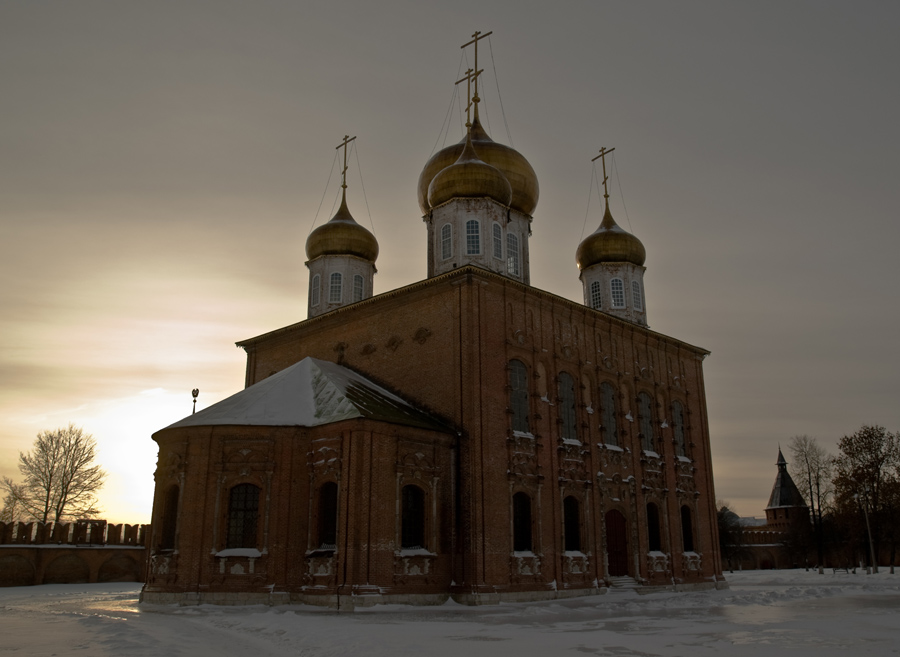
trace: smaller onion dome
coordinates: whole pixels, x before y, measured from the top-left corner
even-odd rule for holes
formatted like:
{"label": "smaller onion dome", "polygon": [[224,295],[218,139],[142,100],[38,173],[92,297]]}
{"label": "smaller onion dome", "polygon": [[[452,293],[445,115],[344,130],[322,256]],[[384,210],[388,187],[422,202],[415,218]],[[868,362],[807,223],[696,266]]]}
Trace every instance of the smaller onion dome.
{"label": "smaller onion dome", "polygon": [[306,242],[306,251],[308,259],[312,260],[323,255],[352,255],[374,263],[379,253],[379,246],[373,234],[368,230],[356,222],[350,213],[346,203],[346,194],[344,191],[340,208],[332,219],[312,232]]}
{"label": "smaller onion dome", "polygon": [[473,147],[471,137],[467,136],[465,145],[457,161],[440,171],[432,180],[428,188],[428,204],[433,208],[453,198],[477,198],[488,197],[508,207],[512,197],[512,191],[509,181],[499,169],[481,160]]}
{"label": "smaller onion dome", "polygon": [[579,269],[583,270],[596,264],[610,262],[627,262],[640,266],[644,264],[646,257],[645,249],[640,240],[617,225],[612,216],[607,201],[604,217],[598,229],[579,244],[576,254],[576,259]]}

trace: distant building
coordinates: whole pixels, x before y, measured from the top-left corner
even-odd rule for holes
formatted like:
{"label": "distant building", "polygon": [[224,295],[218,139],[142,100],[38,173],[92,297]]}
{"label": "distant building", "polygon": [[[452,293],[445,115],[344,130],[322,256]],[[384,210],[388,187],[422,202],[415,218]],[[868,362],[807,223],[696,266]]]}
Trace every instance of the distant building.
{"label": "distant building", "polygon": [[538,177],[522,154],[489,138],[478,118],[477,82],[473,118],[465,139],[434,154],[419,177],[418,193],[426,229],[427,279],[373,297],[377,241],[351,217],[345,197],[336,216],[311,234],[306,246],[310,276],[308,319],[238,343],[247,352],[246,390],[153,434],[159,446],[149,575],[143,601],[191,603],[303,602],[343,607],[392,602],[440,604],[450,597],[466,605],[587,595],[615,585],[682,588],[723,586],[716,531],[716,513],[702,365],[708,351],[648,329],[643,244],[615,223],[607,205],[601,226],[576,248],[585,302],[580,304],[531,286],[529,263],[531,227],[538,198]]}
{"label": "distant building", "polygon": [[766,523],[743,527],[743,537],[747,548],[741,566],[748,569],[767,569],[792,567],[805,564],[808,547],[805,540],[810,530],[810,521],[809,508],[787,470],[787,464],[779,447],[776,479],[765,511]]}

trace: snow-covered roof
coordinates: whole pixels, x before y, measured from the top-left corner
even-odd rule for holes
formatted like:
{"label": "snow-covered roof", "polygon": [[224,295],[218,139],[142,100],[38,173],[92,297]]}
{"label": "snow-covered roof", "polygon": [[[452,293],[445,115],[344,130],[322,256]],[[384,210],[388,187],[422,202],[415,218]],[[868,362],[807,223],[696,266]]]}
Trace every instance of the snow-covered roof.
{"label": "snow-covered roof", "polygon": [[366,418],[385,422],[448,432],[448,427],[404,400],[353,371],[334,363],[309,357],[195,414],[191,415],[165,428],[220,425],[257,426],[297,426],[312,427],[354,418]]}

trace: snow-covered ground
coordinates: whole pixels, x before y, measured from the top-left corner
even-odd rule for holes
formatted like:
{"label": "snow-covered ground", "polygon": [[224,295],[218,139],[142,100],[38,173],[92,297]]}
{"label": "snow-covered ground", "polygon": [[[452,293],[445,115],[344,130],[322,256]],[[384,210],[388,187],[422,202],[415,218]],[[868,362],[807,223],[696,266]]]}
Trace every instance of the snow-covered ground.
{"label": "snow-covered ground", "polygon": [[0,589],[0,655],[115,655],[125,657],[149,655],[171,657],[329,655],[453,657],[554,655],[643,656],[763,655],[770,657],[809,655],[817,656],[900,655],[900,574],[819,574],[802,571],[762,571],[727,574],[731,590],[640,595],[630,591],[562,601],[509,604],[475,608],[452,604],[430,608],[391,606],[340,613],[302,606],[274,607],[214,607],[138,606],[138,584],[55,585]]}

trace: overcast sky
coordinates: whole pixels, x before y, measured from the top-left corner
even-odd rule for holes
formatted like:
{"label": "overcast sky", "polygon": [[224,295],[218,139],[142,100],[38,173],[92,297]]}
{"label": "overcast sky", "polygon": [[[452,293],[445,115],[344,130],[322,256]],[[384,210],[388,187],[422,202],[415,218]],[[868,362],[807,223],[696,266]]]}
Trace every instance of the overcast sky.
{"label": "overcast sky", "polygon": [[646,299],[651,328],[710,350],[705,369],[717,496],[731,501],[742,515],[762,515],[774,478],[778,445],[799,433],[815,436],[828,448],[866,422],[900,431],[898,208],[900,4],[883,2],[448,2],[108,1],[0,3],[0,418],[0,475],[16,476],[17,453],[29,448],[37,432],[75,422],[96,436],[111,479],[103,499],[111,521],[148,522],[157,449],[149,434],[191,412],[190,389],[200,387],[200,409],[243,388],[244,355],[235,342],[306,318],[305,240],[314,223],[328,220],[338,187],[332,168],[336,146],[346,133],[358,137],[348,177],[350,210],[380,241],[376,294],[425,278],[425,230],[416,201],[417,175],[435,148],[462,137],[459,109],[451,110],[449,135],[440,134],[461,66],[461,46],[475,30],[494,33],[480,49],[486,127],[495,140],[511,144],[531,161],[542,187],[530,241],[532,285],[571,299],[582,300],[574,249],[602,218],[596,190],[589,206],[593,158],[601,146],[615,147],[610,204],[619,223],[639,237],[647,248]]}

